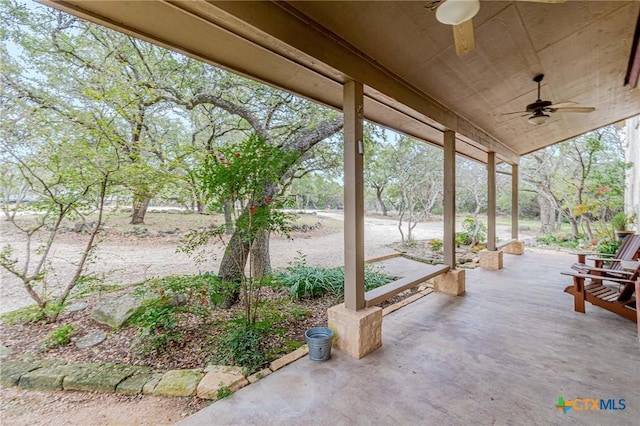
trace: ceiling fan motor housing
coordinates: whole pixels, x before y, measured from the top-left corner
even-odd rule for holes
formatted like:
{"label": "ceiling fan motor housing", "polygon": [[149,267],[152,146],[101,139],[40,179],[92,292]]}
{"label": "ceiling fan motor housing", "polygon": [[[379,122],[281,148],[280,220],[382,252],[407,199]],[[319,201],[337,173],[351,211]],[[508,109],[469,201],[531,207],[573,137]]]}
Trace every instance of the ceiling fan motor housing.
{"label": "ceiling fan motor housing", "polygon": [[539,99],[537,101],[531,104],[527,105],[526,110],[528,112],[534,112],[538,110],[541,110],[550,106],[553,104],[551,101],[543,101]]}

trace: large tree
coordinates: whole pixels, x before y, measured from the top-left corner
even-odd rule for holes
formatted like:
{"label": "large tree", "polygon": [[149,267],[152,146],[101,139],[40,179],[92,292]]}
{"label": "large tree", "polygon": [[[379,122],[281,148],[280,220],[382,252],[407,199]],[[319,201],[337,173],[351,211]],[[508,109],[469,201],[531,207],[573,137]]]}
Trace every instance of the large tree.
{"label": "large tree", "polygon": [[389,194],[394,201],[394,205],[399,215],[398,229],[403,243],[414,240],[413,231],[419,222],[429,218],[433,208],[440,199],[442,192],[442,173],[443,168],[442,151],[423,142],[401,136],[392,146],[393,151],[387,155],[388,166],[391,170],[392,182],[389,188]]}
{"label": "large tree", "polygon": [[[0,119],[0,158],[4,172],[0,180],[0,197],[5,217],[22,236],[23,248],[18,256],[12,244],[3,244],[0,254],[0,266],[20,281],[26,292],[50,321],[54,321],[74,288],[89,278],[85,271],[97,244],[97,237],[101,227],[105,198],[119,167],[111,140],[96,129],[88,129],[74,121],[67,120],[63,110],[43,108],[12,85],[6,85],[0,98],[0,103],[3,113]],[[97,220],[88,226],[84,249],[79,252],[76,259],[68,259],[74,266],[64,271],[54,271],[51,261],[58,235],[65,220],[84,217],[87,213],[97,211]],[[3,81],[12,81],[23,72],[18,63],[11,62],[8,56],[2,54]]]}
{"label": "large tree", "polygon": [[188,138],[185,120],[173,104],[164,98],[165,92],[158,87],[167,87],[180,91],[182,85],[191,83],[189,76],[198,75],[201,65],[182,56],[48,8],[39,6],[27,8],[19,3],[4,3],[3,16],[6,25],[6,38],[21,55],[14,55],[26,72],[3,77],[3,83],[14,90],[17,96],[43,108],[57,113],[61,118],[78,124],[89,130],[99,132],[112,141],[122,166],[116,177],[122,187],[128,189],[132,207],[131,223],[142,223],[151,199],[161,193],[167,185],[178,180],[178,170],[186,153],[182,147]]}
{"label": "large tree", "polygon": [[[314,149],[319,142],[329,138],[342,128],[342,116],[295,96],[243,78],[57,11],[38,6],[26,8],[17,3],[4,3],[2,13],[7,23],[6,40],[20,48],[20,62],[31,67],[31,73],[3,75],[3,82],[20,98],[41,109],[55,112],[60,119],[76,124],[88,131],[100,133],[114,148],[120,167],[113,179],[129,191],[129,199],[132,203],[132,223],[142,223],[150,201],[155,197],[171,192],[190,195],[196,208],[202,210],[207,201],[195,171],[222,144],[243,140],[254,133],[275,149],[297,152],[299,161],[280,173],[279,178],[264,182],[264,196],[272,198],[281,193],[283,187],[303,171],[315,168],[326,160],[335,162],[335,151]],[[225,280],[236,281],[245,263],[247,249],[234,234],[221,263],[219,274]],[[255,263],[263,272],[269,270],[268,233],[263,233],[253,245]],[[228,202],[222,202],[229,219],[235,206]],[[239,216],[246,214],[247,203]]]}
{"label": "large tree", "polygon": [[624,189],[624,174],[628,164],[624,162],[624,152],[619,132],[613,125],[577,137],[565,142],[537,152],[523,158],[523,177],[524,185],[538,193],[543,231],[551,231],[558,228],[553,224],[564,218],[570,223],[572,236],[579,237],[582,233],[591,239],[596,236],[591,224],[601,220],[607,221],[616,212],[622,210],[622,200]]}

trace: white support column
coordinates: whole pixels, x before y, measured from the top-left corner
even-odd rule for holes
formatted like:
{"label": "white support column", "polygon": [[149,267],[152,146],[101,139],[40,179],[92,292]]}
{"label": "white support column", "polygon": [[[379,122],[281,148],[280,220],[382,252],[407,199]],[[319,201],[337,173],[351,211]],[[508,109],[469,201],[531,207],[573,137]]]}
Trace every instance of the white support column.
{"label": "white support column", "polygon": [[511,191],[512,195],[512,207],[511,205],[512,227],[511,236],[513,240],[518,240],[519,234],[519,169],[518,164],[513,164],[511,176],[512,176],[512,187]]}
{"label": "white support column", "polygon": [[455,217],[456,213],[455,204],[455,194],[456,190],[455,179],[455,171],[456,167],[455,160],[455,131],[446,130],[444,133],[444,165],[443,188],[444,220],[443,240],[444,258],[444,264],[448,266],[454,270],[456,265],[455,248]]}
{"label": "white support column", "polygon": [[487,235],[487,251],[496,251],[496,175],[495,152],[488,152],[487,167],[487,183],[488,187],[487,208],[487,218],[488,222],[487,227],[488,228]]}
{"label": "white support column", "polygon": [[344,300],[346,309],[356,311],[365,308],[364,289],[364,215],[363,140],[363,85],[355,81],[350,81],[344,84],[344,101],[343,105],[344,121],[344,240],[345,272]]}

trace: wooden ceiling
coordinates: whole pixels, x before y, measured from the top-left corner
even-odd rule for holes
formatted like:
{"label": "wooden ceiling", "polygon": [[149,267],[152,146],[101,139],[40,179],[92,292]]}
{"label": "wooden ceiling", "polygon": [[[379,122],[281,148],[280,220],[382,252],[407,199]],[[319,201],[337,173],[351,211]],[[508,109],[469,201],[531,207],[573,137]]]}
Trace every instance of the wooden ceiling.
{"label": "wooden ceiling", "polygon": [[[474,18],[476,49],[463,56],[456,56],[451,27],[439,23],[425,1],[273,2],[147,1],[61,1],[43,0],[42,2],[85,18],[284,89],[335,108],[342,107],[342,83],[353,78],[365,84],[365,116],[369,120],[437,145],[442,145],[442,131],[449,128],[458,134],[458,153],[485,162],[487,151],[494,151],[501,162],[517,163],[520,156],[603,126],[640,114],[640,89],[624,86],[640,4],[636,1],[568,1],[562,4],[482,0],[480,11]],[[543,125],[533,126],[521,115],[501,115],[513,111],[521,111],[538,97],[533,77],[545,73],[540,97],[554,102],[575,101],[581,106],[595,106],[597,111],[588,114],[556,113]]]}

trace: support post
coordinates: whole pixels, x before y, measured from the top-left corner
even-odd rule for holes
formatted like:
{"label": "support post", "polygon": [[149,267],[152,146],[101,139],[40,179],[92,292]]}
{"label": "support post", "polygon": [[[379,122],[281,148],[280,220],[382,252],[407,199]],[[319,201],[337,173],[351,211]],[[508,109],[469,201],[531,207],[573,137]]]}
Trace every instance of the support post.
{"label": "support post", "polygon": [[512,195],[511,199],[512,203],[511,207],[512,225],[511,236],[513,240],[518,240],[519,234],[519,169],[518,164],[513,164],[511,176],[512,176],[512,187],[511,189]]}
{"label": "support post", "polygon": [[443,243],[444,255],[444,264],[448,266],[453,270],[456,266],[455,247],[455,221],[456,217],[455,200],[455,188],[455,132],[447,129],[444,133],[444,139],[443,143],[444,151],[443,193],[444,217]]}
{"label": "support post", "polygon": [[455,204],[456,178],[455,174],[456,168],[455,131],[447,130],[444,133],[443,147],[444,151],[443,195],[444,215],[444,227],[443,231],[444,253],[444,264],[451,268],[447,273],[440,275],[434,279],[434,287],[436,291],[443,292],[452,295],[461,295],[465,293],[466,284],[465,269],[456,270],[455,239],[455,227],[456,213]]}
{"label": "support post", "polygon": [[346,309],[356,311],[365,308],[364,287],[364,215],[363,140],[363,84],[355,81],[348,81],[344,86],[343,92],[344,134],[344,253],[345,269],[344,304]]}
{"label": "support post", "polygon": [[487,214],[488,218],[487,231],[487,251],[496,251],[496,175],[495,152],[488,152],[487,167],[487,181],[488,189]]}

